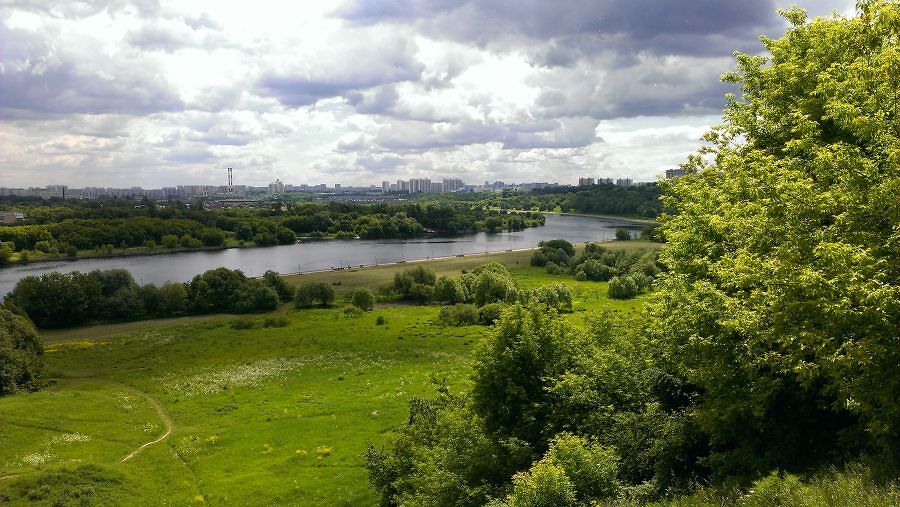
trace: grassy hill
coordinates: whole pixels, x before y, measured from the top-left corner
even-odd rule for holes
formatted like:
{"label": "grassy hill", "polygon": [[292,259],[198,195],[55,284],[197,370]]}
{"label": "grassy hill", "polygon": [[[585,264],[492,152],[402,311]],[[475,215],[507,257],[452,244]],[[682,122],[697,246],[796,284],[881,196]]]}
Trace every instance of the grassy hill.
{"label": "grassy hill", "polygon": [[[471,348],[490,331],[484,326],[442,327],[435,322],[439,307],[390,304],[358,317],[348,317],[339,309],[308,310],[278,309],[277,316],[287,318],[287,327],[261,327],[267,315],[256,315],[253,329],[238,329],[246,318],[222,315],[90,327],[47,333],[47,368],[52,385],[37,393],[0,398],[0,503],[39,505],[266,504],[371,505],[377,503],[360,456],[368,442],[378,443],[406,417],[409,398],[434,393],[434,382],[446,380],[454,391],[466,386]],[[576,281],[570,276],[554,276],[528,266],[528,251],[429,262],[427,266],[441,274],[454,274],[486,262],[500,261],[513,268],[514,275],[525,288],[561,280],[573,287],[576,311],[567,318],[580,322],[585,312],[602,308],[634,311],[643,300],[615,301],[606,298],[605,283]],[[340,296],[359,286],[378,287],[405,265],[297,276],[293,283],[319,278],[336,284]],[[376,325],[377,316],[384,316],[386,325]],[[638,242],[623,247],[648,246]]]}

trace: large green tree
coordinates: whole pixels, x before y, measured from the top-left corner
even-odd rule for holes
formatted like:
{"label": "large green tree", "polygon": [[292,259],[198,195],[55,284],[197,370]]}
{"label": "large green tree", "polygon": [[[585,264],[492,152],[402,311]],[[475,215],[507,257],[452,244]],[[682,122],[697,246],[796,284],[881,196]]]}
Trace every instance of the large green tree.
{"label": "large green tree", "polygon": [[27,317],[15,313],[5,308],[0,307],[0,395],[14,393],[18,391],[35,389],[39,387],[41,373],[43,365],[43,346],[39,335],[34,326]]}
{"label": "large green tree", "polygon": [[809,21],[800,9],[782,12],[792,26],[781,39],[761,39],[770,56],[737,55],[738,68],[725,79],[742,86],[740,96],[729,96],[723,124],[707,135],[708,146],[684,165],[690,174],[666,186],[664,232],[669,243],[661,259],[669,267],[651,310],[656,338],[681,376],[693,386],[701,401],[693,413],[711,438],[714,451],[709,462],[719,473],[756,473],[771,467],[804,467],[828,459],[843,446],[856,451],[860,444],[880,445],[887,455],[900,456],[900,341],[900,72],[900,5],[894,1],[860,1],[856,18],[828,17]]}

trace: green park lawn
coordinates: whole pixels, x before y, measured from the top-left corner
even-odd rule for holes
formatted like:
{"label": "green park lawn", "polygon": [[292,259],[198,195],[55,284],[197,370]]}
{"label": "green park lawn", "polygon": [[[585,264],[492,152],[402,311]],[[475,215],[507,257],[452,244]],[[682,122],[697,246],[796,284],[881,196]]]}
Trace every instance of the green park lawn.
{"label": "green park lawn", "polygon": [[[379,445],[388,433],[406,419],[409,398],[435,393],[435,382],[447,381],[452,391],[466,387],[471,349],[491,331],[484,326],[442,327],[435,322],[439,307],[384,304],[359,317],[346,317],[341,309],[296,310],[284,307],[276,311],[288,319],[287,327],[233,329],[237,317],[223,315],[97,326],[46,333],[46,367],[50,385],[38,392],[0,398],[0,503],[19,505],[271,505],[374,505],[378,500],[368,481],[361,454],[369,442]],[[439,274],[453,274],[487,261],[504,260],[522,286],[529,287],[560,281],[570,285],[575,295],[575,311],[566,318],[582,323],[585,314],[600,309],[635,311],[644,300],[616,301],[606,298],[606,283],[576,281],[570,276],[547,275],[542,269],[527,267],[528,252],[504,255],[429,262]],[[295,284],[313,278],[339,283],[339,295],[362,284],[374,288],[386,282],[401,265],[294,277]],[[147,443],[166,435],[169,420],[172,433],[123,460]],[[386,318],[386,325],[375,325],[378,315]],[[266,315],[253,316],[260,324]]]}

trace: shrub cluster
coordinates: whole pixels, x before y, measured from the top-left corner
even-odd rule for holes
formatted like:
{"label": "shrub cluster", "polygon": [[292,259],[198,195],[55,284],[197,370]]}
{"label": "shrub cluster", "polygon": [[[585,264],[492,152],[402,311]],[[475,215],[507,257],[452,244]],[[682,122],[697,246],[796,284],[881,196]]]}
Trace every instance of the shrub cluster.
{"label": "shrub cluster", "polygon": [[66,273],[53,272],[21,279],[8,297],[9,301],[22,309],[38,327],[65,327],[92,321],[115,321],[218,312],[248,313],[275,309],[279,301],[279,290],[284,290],[284,282],[276,273],[270,272],[261,280],[248,279],[241,271],[218,268],[196,276],[187,284],[168,282],[161,286],[150,284],[139,286],[128,271],[123,269],[97,270],[87,273],[76,272]]}
{"label": "shrub cluster", "polygon": [[44,351],[41,339],[34,326],[26,316],[17,313],[7,308],[0,307],[0,396],[26,390],[36,390],[40,385]]}
{"label": "shrub cluster", "polygon": [[308,282],[298,286],[295,293],[294,302],[296,308],[311,308],[317,303],[322,307],[327,307],[332,304],[335,298],[335,291],[333,287],[325,282],[318,281],[316,282]]}

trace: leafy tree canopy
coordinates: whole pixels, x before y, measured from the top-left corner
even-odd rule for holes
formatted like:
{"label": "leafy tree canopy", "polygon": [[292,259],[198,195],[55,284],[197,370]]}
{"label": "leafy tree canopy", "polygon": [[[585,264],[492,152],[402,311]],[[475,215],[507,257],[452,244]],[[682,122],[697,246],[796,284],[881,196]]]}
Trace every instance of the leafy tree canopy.
{"label": "leafy tree canopy", "polygon": [[755,473],[773,466],[798,467],[819,462],[837,447],[853,448],[861,433],[857,420],[895,457],[900,449],[900,347],[896,346],[900,317],[900,199],[900,4],[887,1],[859,1],[859,15],[852,19],[837,17],[808,21],[802,9],[781,12],[792,26],[780,40],[762,38],[770,57],[737,54],[738,68],[725,79],[742,86],[741,96],[729,96],[723,124],[706,135],[709,145],[684,165],[690,175],[667,184],[663,232],[669,243],[661,260],[669,268],[652,309],[655,335],[687,378],[703,395],[698,414],[717,451],[710,462],[722,473]]}

